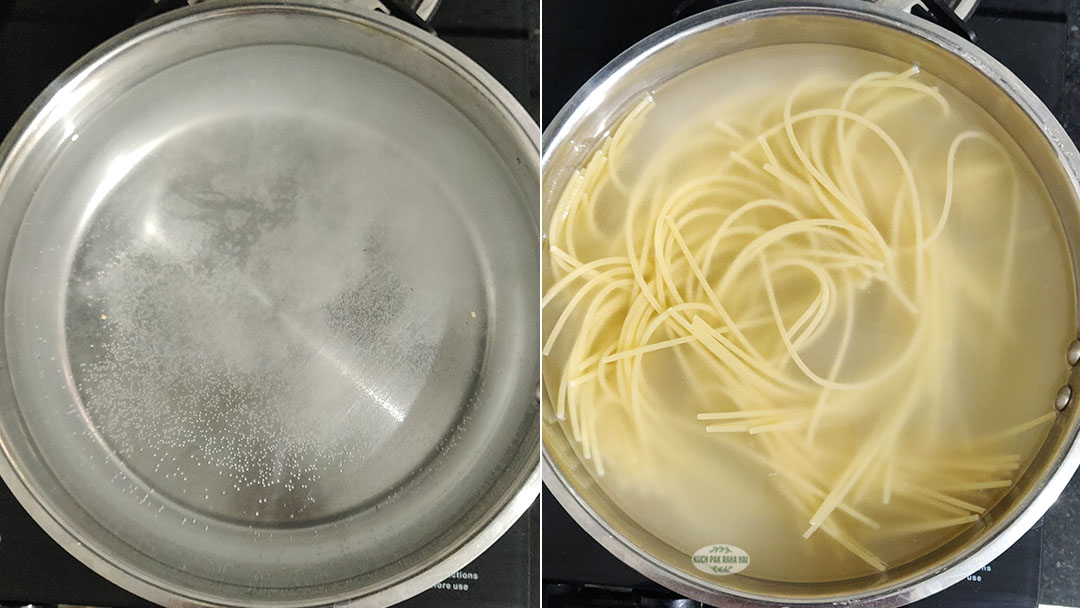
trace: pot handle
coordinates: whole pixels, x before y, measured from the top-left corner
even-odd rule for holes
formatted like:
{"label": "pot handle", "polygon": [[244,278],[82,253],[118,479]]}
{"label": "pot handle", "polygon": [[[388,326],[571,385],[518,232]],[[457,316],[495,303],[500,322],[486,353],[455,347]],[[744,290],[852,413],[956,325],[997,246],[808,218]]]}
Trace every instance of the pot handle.
{"label": "pot handle", "polygon": [[977,1],[961,0],[954,9],[947,0],[872,0],[877,5],[909,13],[928,20],[972,42],[976,42],[977,38],[976,34],[967,23],[967,20],[974,11]]}
{"label": "pot handle", "polygon": [[428,21],[421,17],[410,7],[400,0],[372,0],[380,2],[385,8],[386,13],[399,18],[432,34],[436,36],[436,32],[431,26]]}

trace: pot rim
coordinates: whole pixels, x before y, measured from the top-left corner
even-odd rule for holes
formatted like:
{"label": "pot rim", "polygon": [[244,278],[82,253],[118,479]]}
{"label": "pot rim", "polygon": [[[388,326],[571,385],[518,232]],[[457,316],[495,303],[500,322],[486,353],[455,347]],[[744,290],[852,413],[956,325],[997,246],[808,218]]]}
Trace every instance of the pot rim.
{"label": "pot rim", "polygon": [[[105,41],[65,70],[28,107],[0,143],[0,183],[4,180],[10,162],[25,146],[32,145],[33,133],[40,117],[52,107],[65,88],[78,83],[114,57],[151,38],[195,21],[223,13],[234,16],[265,11],[285,11],[325,16],[375,28],[407,45],[419,48],[473,86],[500,114],[509,127],[520,132],[539,153],[540,130],[533,118],[505,88],[473,60],[454,47],[419,28],[376,11],[359,9],[339,0],[222,0],[179,8],[140,23]],[[263,601],[236,601],[182,589],[164,580],[150,580],[108,558],[108,551],[87,544],[65,525],[63,513],[57,512],[34,483],[24,478],[5,439],[0,435],[0,477],[29,515],[53,540],[87,567],[111,582],[150,601],[171,608],[200,608],[206,606],[249,608],[271,605],[281,608],[297,608],[316,605],[302,600],[267,603]],[[516,488],[471,537],[458,539],[439,560],[424,569],[375,592],[361,597],[344,594],[321,604],[335,607],[378,608],[400,602],[432,587],[471,562],[498,540],[535,503],[541,489],[541,466],[538,460],[534,466],[507,472],[516,478]],[[8,374],[5,354],[0,349],[0,373]],[[428,17],[440,0],[426,0]],[[529,460],[538,456],[538,444]]]}
{"label": "pot rim", "polygon": [[[543,132],[542,175],[548,175],[554,152],[571,143],[568,139],[572,127],[593,111],[606,91],[650,57],[668,47],[686,41],[701,32],[739,22],[775,16],[798,14],[854,19],[886,27],[923,39],[970,65],[1000,88],[1043,132],[1075,190],[1080,191],[1080,151],[1050,110],[1017,76],[977,45],[919,17],[862,0],[745,0],[708,10],[659,30],[630,47],[592,76],[563,106]],[[842,597],[801,599],[770,597],[724,588],[688,574],[646,553],[599,515],[575,490],[564,473],[559,468],[545,442],[541,449],[544,484],[573,519],[608,551],[644,576],[682,595],[723,608],[749,608],[755,606],[785,606],[828,607],[857,604],[869,608],[892,608],[920,600],[957,583],[998,557],[1039,521],[1057,499],[1080,465],[1080,443],[1077,439],[1078,425],[1074,420],[1064,447],[1051,461],[1047,471],[1012,514],[1010,519],[979,544],[973,544],[948,560],[945,566],[878,590]],[[1069,385],[1076,383],[1077,371],[1072,371]]]}

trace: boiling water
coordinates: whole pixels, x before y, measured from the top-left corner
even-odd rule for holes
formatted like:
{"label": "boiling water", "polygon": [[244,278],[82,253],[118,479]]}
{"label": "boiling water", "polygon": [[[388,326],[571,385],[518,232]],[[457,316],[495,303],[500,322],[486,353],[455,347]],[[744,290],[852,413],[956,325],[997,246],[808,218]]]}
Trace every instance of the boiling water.
{"label": "boiling water", "polygon": [[[859,167],[852,181],[864,200],[868,222],[879,227],[894,257],[894,286],[915,301],[918,311],[909,310],[884,280],[844,268],[833,302],[843,310],[843,285],[849,285],[853,315],[848,329],[843,312],[827,316],[816,337],[797,350],[810,369],[838,383],[858,383],[904,359],[900,367],[867,388],[821,391],[822,422],[810,433],[805,417],[790,427],[753,432],[705,432],[708,425],[733,427],[738,420],[698,421],[698,414],[792,408],[800,404],[749,390],[730,379],[709,379],[708,353],[688,342],[642,355],[636,373],[648,380],[636,403],[618,388],[628,377],[613,361],[597,373],[596,361],[575,360],[568,389],[563,381],[593,295],[586,296],[573,311],[544,361],[544,382],[554,403],[561,391],[579,406],[560,422],[568,436],[580,425],[582,440],[573,443],[603,489],[639,524],[687,555],[713,544],[736,545],[750,555],[746,576],[791,582],[842,580],[901,565],[934,549],[969,527],[983,525],[979,515],[1000,499],[1040,447],[1052,417],[1052,397],[1064,379],[1061,361],[1072,330],[1072,269],[1056,212],[1032,166],[998,124],[968,99],[925,71],[909,77],[945,97],[948,111],[929,92],[873,90],[851,110],[872,117],[909,160],[922,214],[922,237],[916,237],[910,196],[892,150],[872,134],[859,137],[849,150]],[[789,186],[759,167],[768,160],[754,143],[755,135],[782,121],[785,100],[800,85],[792,114],[841,99],[827,83],[849,83],[873,71],[903,72],[912,67],[873,53],[823,45],[790,45],[738,53],[695,68],[651,93],[655,104],[632,134],[608,143],[606,175],[565,235],[554,234],[567,215],[557,208],[550,243],[572,237],[577,263],[627,255],[626,216],[633,216],[637,256],[649,256],[643,234],[651,211],[691,183],[732,167],[730,153],[739,149],[756,169],[728,169],[781,193]],[[723,303],[761,353],[792,378],[800,374],[772,325],[752,326],[750,311],[770,311],[755,261],[739,278],[753,286],[728,286]],[[835,510],[828,517],[846,537],[881,561],[877,567],[821,529],[804,538],[815,510],[865,462],[842,501],[874,526]],[[925,250],[925,267],[917,268],[914,242],[933,232],[945,204],[949,147],[959,134],[974,130],[990,137],[956,147],[951,211],[940,235]],[[628,270],[610,281],[624,281],[627,305],[618,304],[622,287],[613,287],[603,304],[618,309],[592,340],[622,351],[619,332],[637,285]],[[814,298],[805,281],[774,286],[787,327]],[[676,245],[669,246],[682,296],[671,296],[665,307],[695,291],[708,304]],[[728,217],[705,214],[681,224],[685,240],[702,242]],[[543,312],[546,337],[583,283],[579,282],[552,299]],[[720,254],[707,278],[717,292],[734,257]],[[793,468],[820,493],[793,501]],[[810,151],[835,128],[835,119],[823,134],[795,127]],[[780,164],[798,168],[798,161],[772,137]],[[784,222],[776,210],[756,216],[765,230]],[[881,434],[886,419],[906,407],[894,435]],[[834,375],[829,375],[846,331],[851,334]],[[688,336],[661,329],[651,343]],[[903,111],[873,113],[896,98]],[[565,274],[545,276],[545,291]],[[793,168],[787,178],[813,181]],[[658,270],[645,263],[646,278]]]}

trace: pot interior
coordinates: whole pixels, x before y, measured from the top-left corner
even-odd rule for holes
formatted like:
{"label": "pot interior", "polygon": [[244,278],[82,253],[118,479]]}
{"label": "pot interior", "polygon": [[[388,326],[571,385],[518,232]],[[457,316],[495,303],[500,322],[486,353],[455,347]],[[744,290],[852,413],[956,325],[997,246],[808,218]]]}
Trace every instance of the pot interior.
{"label": "pot interior", "polygon": [[312,605],[359,599],[384,606],[425,589],[479,553],[527,507],[539,449],[534,408],[537,340],[531,323],[537,298],[537,147],[526,115],[499,86],[459,53],[388,17],[353,13],[332,3],[257,4],[232,2],[177,11],[109,43],[53,85],[12,137],[0,173],[4,360],[0,444],[10,463],[4,477],[33,516],[66,547],[107,577],[160,603],[247,605]]}
{"label": "pot interior", "polygon": [[[1069,253],[1065,273],[1074,277],[1080,240],[1075,148],[1045,107],[1003,67],[964,43],[908,16],[900,17],[856,3],[820,3],[814,4],[748,3],[736,8],[705,13],[653,36],[600,72],[567,106],[546,133],[543,169],[544,227],[546,231],[559,198],[575,170],[581,169],[607,133],[647,94],[704,63],[740,52],[792,44],[825,44],[870,51],[925,70],[976,103],[1004,130],[1028,159],[1052,200]],[[549,467],[546,481],[571,514],[607,548],[645,574],[679,591],[712,603],[727,601],[734,606],[741,600],[816,603],[855,599],[876,599],[888,606],[913,601],[957,580],[989,561],[1036,521],[1076,467],[1076,455],[1071,453],[1077,418],[1075,405],[1067,408],[1057,418],[1033,461],[1011,490],[975,525],[930,553],[879,574],[826,582],[784,582],[740,574],[708,576],[693,566],[691,553],[673,546],[629,515],[597,482],[593,470],[555,415],[552,394],[545,389],[543,401],[545,459]],[[1076,315],[1068,315],[1069,330],[1052,344],[1060,366],[1051,373],[1058,383],[1044,397],[1048,408],[1059,385],[1076,381],[1064,353],[1076,336]],[[1075,279],[1067,287],[1069,311],[1075,311]],[[545,255],[545,285],[551,285],[550,263]],[[917,585],[944,572],[931,583]]]}

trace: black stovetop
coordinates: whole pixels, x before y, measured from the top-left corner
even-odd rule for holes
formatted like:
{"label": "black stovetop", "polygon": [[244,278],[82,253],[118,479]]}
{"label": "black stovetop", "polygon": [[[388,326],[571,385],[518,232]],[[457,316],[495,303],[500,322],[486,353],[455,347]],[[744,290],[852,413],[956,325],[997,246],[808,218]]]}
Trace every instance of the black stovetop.
{"label": "black stovetop", "polygon": [[[1080,0],[983,0],[969,23],[977,36],[978,44],[1015,72],[1051,109],[1077,142],[1080,137]],[[924,608],[1030,608],[1040,604],[1080,607],[1080,538],[1073,521],[1080,518],[1080,477],[1071,484],[1043,521],[998,559],[974,575],[943,592],[915,605]],[[683,2],[671,0],[544,0],[544,22],[542,119],[545,127],[574,92],[606,63],[638,40],[673,22],[673,13]],[[618,561],[578,527],[545,489],[543,497],[543,556],[544,604],[553,608],[615,607],[690,608],[700,604],[671,594]]]}
{"label": "black stovetop", "polygon": [[[154,6],[152,0],[0,0],[0,138],[6,133],[29,104],[61,72],[96,45],[138,21]],[[0,606],[68,604],[117,608],[144,608],[152,605],[101,579],[60,548],[32,520],[0,482]],[[511,91],[534,117],[539,116],[539,0],[443,0],[432,22],[437,34],[480,63]],[[539,595],[539,502],[502,539],[467,567],[434,588],[400,605],[409,608],[529,608],[537,606]]]}

